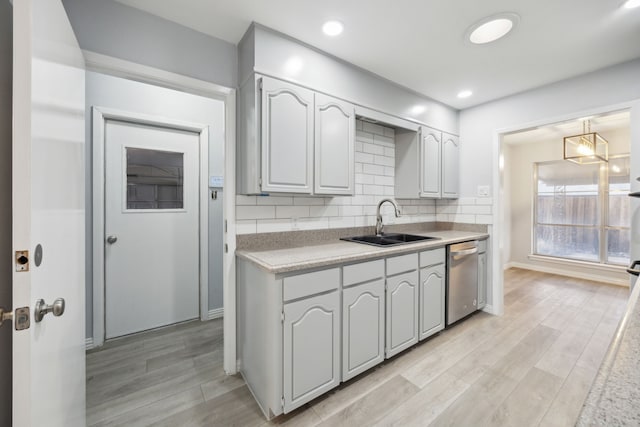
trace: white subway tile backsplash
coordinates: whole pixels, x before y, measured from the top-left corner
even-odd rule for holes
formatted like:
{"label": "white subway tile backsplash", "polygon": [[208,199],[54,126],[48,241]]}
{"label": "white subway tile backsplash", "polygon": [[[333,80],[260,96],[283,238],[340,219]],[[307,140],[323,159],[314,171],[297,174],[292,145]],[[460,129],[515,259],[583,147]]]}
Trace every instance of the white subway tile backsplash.
{"label": "white subway tile backsplash", "polygon": [[384,134],[384,130],[383,126],[376,124],[367,122],[363,122],[363,131],[377,135],[383,136]]}
{"label": "white subway tile backsplash", "polygon": [[363,166],[363,172],[367,174],[380,175],[384,175],[384,167],[380,165],[368,164],[365,163]]}
{"label": "white subway tile backsplash", "polygon": [[[355,196],[317,197],[284,195],[278,196],[236,196],[236,230],[238,234],[246,234],[362,226],[372,226],[376,223],[375,217],[377,204],[383,197],[393,197],[395,190],[395,154],[394,133],[393,129],[356,120],[355,171]],[[400,218],[395,217],[392,207],[386,203],[382,210],[385,224],[398,224],[427,221],[434,221],[493,224],[492,206],[493,198],[486,198],[463,198],[455,200],[413,199],[398,200],[402,214]]]}
{"label": "white subway tile backsplash", "polygon": [[355,173],[355,183],[360,184],[373,184],[375,183],[375,179],[379,177],[372,175],[359,173]]}
{"label": "white subway tile backsplash", "polygon": [[257,233],[281,232],[293,230],[292,226],[291,219],[272,219],[268,220],[261,220],[257,221]]}
{"label": "white subway tile backsplash", "polygon": [[310,209],[309,211],[309,206],[276,206],[276,218],[302,218],[309,217]]}
{"label": "white subway tile backsplash", "polygon": [[381,155],[384,153],[384,147],[370,143],[363,143],[363,152],[368,153],[374,154]]}
{"label": "white subway tile backsplash", "polygon": [[[395,161],[393,157],[389,157],[381,155],[374,155],[374,164],[377,165],[388,166],[392,167],[395,165]],[[382,169],[382,174],[384,174],[384,169]]]}
{"label": "white subway tile backsplash", "polygon": [[294,197],[294,204],[297,205],[322,205],[326,204],[326,199],[328,199],[329,198],[319,197]]}
{"label": "white subway tile backsplash", "polygon": [[372,154],[364,153],[360,152],[356,152],[354,158],[355,156],[355,162],[357,162],[367,164],[372,164],[374,160],[374,155]]}
{"label": "white subway tile backsplash", "polygon": [[258,205],[293,205],[293,196],[286,197],[278,196],[257,196],[256,199]]}
{"label": "white subway tile backsplash", "polygon": [[395,146],[393,137],[389,137],[380,135],[374,135],[373,138],[374,143],[378,145],[384,146],[390,148],[394,148]]}
{"label": "white subway tile backsplash", "polygon": [[335,205],[326,205],[322,206],[309,206],[309,217],[322,217],[339,216],[339,207]]}
{"label": "white subway tile backsplash", "polygon": [[255,220],[237,220],[235,226],[236,224],[236,233],[239,234],[255,234],[257,231],[257,221]]}
{"label": "white subway tile backsplash", "polygon": [[256,205],[256,197],[254,196],[236,195],[236,206],[252,205]]}
{"label": "white subway tile backsplash", "polygon": [[341,206],[339,209],[339,216],[344,217],[350,217],[363,215],[363,206]]}
{"label": "white subway tile backsplash", "polygon": [[275,218],[275,206],[236,206],[236,220],[257,219],[266,219]]}

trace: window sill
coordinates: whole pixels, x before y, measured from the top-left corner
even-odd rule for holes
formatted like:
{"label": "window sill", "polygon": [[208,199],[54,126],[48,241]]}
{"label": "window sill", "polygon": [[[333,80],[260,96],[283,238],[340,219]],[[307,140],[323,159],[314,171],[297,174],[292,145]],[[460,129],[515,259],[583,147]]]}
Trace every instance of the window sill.
{"label": "window sill", "polygon": [[589,268],[609,272],[626,272],[626,266],[619,265],[603,264],[585,261],[572,260],[540,255],[531,254],[527,256],[530,260],[547,262],[554,263],[567,266],[572,266]]}

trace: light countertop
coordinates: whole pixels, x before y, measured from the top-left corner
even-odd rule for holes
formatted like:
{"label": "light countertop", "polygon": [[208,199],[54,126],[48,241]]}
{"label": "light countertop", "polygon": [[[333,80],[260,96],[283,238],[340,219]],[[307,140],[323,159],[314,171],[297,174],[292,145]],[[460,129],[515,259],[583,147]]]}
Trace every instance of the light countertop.
{"label": "light countertop", "polygon": [[440,239],[387,247],[378,247],[359,243],[336,240],[314,244],[307,246],[281,249],[252,251],[253,250],[239,250],[235,252],[238,257],[252,262],[271,273],[278,274],[342,264],[415,252],[441,247],[454,243],[471,240],[480,240],[488,238],[489,234],[465,231],[448,230],[447,231],[407,232],[412,234],[436,237]]}
{"label": "light countertop", "polygon": [[639,302],[640,290],[640,278],[636,283],[630,297],[625,314],[618,328],[585,402],[577,424],[579,426],[603,426],[640,425],[640,306]]}

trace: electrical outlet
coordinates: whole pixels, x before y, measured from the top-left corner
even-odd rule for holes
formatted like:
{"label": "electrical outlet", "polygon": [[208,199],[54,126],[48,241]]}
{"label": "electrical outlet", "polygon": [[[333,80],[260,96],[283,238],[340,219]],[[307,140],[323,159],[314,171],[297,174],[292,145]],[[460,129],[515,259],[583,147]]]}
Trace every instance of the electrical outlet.
{"label": "electrical outlet", "polygon": [[480,197],[489,197],[490,187],[488,186],[478,186],[477,189],[477,196]]}

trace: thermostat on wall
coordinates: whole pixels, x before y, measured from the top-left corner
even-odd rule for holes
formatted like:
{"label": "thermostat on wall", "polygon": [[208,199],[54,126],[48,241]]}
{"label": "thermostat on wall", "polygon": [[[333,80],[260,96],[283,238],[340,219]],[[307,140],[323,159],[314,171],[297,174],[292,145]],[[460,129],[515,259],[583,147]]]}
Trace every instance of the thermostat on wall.
{"label": "thermostat on wall", "polygon": [[211,187],[215,187],[222,188],[224,185],[224,177],[222,176],[210,176],[210,181],[209,186]]}

